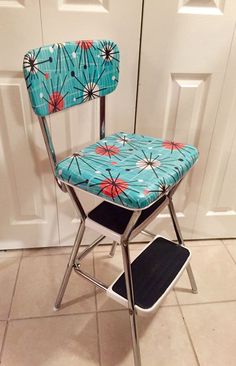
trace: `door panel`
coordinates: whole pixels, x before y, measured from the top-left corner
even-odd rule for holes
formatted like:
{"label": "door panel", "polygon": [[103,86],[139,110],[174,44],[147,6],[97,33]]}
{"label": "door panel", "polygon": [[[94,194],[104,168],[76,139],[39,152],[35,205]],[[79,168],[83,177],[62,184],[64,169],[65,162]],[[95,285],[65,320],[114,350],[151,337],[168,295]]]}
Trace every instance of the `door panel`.
{"label": "door panel", "polygon": [[235,69],[236,61],[236,36],[235,33],[228,65],[220,103],[208,158],[205,177],[203,184],[194,231],[196,237],[207,237],[211,238],[218,237],[236,237],[236,171],[235,167],[236,163],[236,126],[235,122],[236,108],[236,88],[235,81],[236,73]]}
{"label": "door panel", "polygon": [[[174,199],[185,238],[208,237],[204,229],[200,235],[197,229],[193,230],[205,173],[208,165],[208,156],[211,146],[218,109],[221,99],[222,87],[225,75],[235,23],[236,3],[230,0],[224,2],[218,1],[199,0],[177,1],[145,0],[141,59],[140,82],[136,132],[195,145],[200,149],[200,159],[196,166],[184,181],[176,194]],[[169,216],[166,212],[159,221],[159,225],[153,224],[159,232],[172,236],[174,232],[169,229]],[[221,236],[222,232],[220,230],[217,235]]]}
{"label": "door panel", "polygon": [[42,43],[39,1],[0,1],[0,47],[1,51],[0,64],[0,148],[1,189],[0,196],[1,207],[0,220],[0,249],[39,246],[57,245],[59,240],[55,201],[55,190],[54,183],[48,172],[48,166],[45,149],[37,121],[31,110],[22,72],[22,64],[23,56],[27,50]]}
{"label": "door panel", "polygon": [[[124,130],[130,133],[134,128],[134,122],[137,76],[140,29],[142,0],[121,1],[109,0],[71,0],[51,1],[41,0],[41,6],[44,44],[83,39],[110,39],[118,43],[121,54],[121,62],[120,67],[121,73],[118,89],[106,98],[106,134]],[[52,134],[56,149],[59,153],[59,157],[65,157],[72,151],[77,151],[86,145],[90,144],[98,139],[99,113],[99,101],[86,104],[51,117],[51,124]],[[78,224],[72,205],[67,196],[57,189],[58,212],[61,244],[72,244]],[[99,201],[91,196],[89,197],[81,191],[79,195],[87,210],[91,208]],[[85,241],[94,238],[94,233],[88,232]]]}

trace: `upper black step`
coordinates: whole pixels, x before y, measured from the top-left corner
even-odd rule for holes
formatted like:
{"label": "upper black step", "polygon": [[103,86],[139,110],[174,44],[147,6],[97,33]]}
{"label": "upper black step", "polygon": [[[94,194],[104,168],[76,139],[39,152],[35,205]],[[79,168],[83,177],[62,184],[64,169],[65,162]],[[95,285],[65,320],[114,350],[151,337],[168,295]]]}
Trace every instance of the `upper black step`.
{"label": "upper black step", "polygon": [[[89,218],[94,221],[119,234],[123,234],[132,215],[133,211],[117,206],[105,201],[104,201],[87,214]],[[139,218],[136,223],[135,228],[142,224],[154,211],[158,209],[166,199],[165,195],[163,197],[159,199],[159,200],[149,207],[143,210]]]}

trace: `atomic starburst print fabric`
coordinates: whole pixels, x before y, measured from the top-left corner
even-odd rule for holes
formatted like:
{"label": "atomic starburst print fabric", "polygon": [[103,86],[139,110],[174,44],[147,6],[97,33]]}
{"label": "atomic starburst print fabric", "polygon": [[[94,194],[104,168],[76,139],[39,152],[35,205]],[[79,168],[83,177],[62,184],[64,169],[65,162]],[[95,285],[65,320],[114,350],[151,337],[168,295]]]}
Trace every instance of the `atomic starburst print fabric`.
{"label": "atomic starburst print fabric", "polygon": [[[103,139],[77,152],[57,163],[54,150],[50,139],[50,146],[55,164],[55,174],[61,181],[101,197],[116,204],[132,209],[144,209],[153,203],[161,196],[168,193],[171,188],[182,179],[187,172],[194,164],[198,157],[198,152],[195,147],[174,141],[169,141],[136,134],[130,134],[119,132]],[[23,70],[32,106],[36,114],[40,116],[46,116],[76,105],[104,96],[115,90],[118,83],[119,73],[119,51],[117,45],[111,40],[81,40],[73,42],[57,43],[31,50],[24,56]]]}
{"label": "atomic starburst print fabric", "polygon": [[88,147],[68,157],[57,164],[56,173],[59,179],[122,206],[132,209],[141,209],[148,206],[158,199],[161,195],[165,194],[181,179],[194,164],[198,157],[198,152],[195,147],[181,143],[174,142],[136,134],[128,134],[121,132],[107,137]]}
{"label": "atomic starburst print fabric", "polygon": [[58,43],[42,47],[28,51],[24,58],[23,65],[23,71],[32,106],[36,114],[40,116],[45,116],[88,101],[108,94],[115,90],[118,82],[119,74],[119,51],[117,46],[114,42],[107,40],[87,40],[71,42]]}

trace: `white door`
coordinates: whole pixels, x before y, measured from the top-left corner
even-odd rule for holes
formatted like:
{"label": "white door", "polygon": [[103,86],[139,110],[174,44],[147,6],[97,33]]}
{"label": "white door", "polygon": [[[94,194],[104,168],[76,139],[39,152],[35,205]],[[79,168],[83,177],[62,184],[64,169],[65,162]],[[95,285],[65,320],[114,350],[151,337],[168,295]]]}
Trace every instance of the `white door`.
{"label": "white door", "polygon": [[[196,166],[176,194],[175,201],[180,222],[185,238],[225,237],[236,236],[235,219],[235,170],[234,166],[236,162],[234,141],[235,127],[235,55],[230,55],[236,16],[236,0],[173,0],[169,1],[155,0],[146,0],[144,10],[140,79],[136,132],[192,144],[198,147],[200,151],[200,159]],[[158,226],[154,225],[158,231],[173,237],[173,232],[170,228],[168,214],[163,214]],[[226,85],[223,84],[227,72]]]}
{"label": "white door", "polygon": [[29,49],[41,44],[42,40],[39,1],[25,0],[4,1],[0,0],[0,7],[0,183],[0,249],[54,245],[59,243],[55,196],[55,186],[49,171],[49,167],[38,123],[30,108],[25,84],[22,73],[22,62],[24,53]]}
{"label": "white door", "polygon": [[229,238],[236,237],[236,121],[236,32],[235,32],[225,79],[223,87],[216,120],[214,131],[211,142],[211,146],[207,162],[205,178],[203,182],[202,191],[198,207],[198,211],[194,228],[194,235],[197,237],[224,237]]}
{"label": "white door", "polygon": [[[142,0],[132,0],[128,1],[122,0],[50,0],[41,0],[41,8],[44,45],[55,42],[63,42],[68,40],[91,39],[111,39],[119,44],[121,55],[121,74],[118,89],[106,98],[106,134],[124,130],[131,132],[134,128],[135,102],[136,95],[138,60]],[[98,106],[99,102],[92,104],[88,103],[77,108],[65,111],[51,117],[51,123],[52,135],[59,157],[67,156],[72,150],[77,151],[86,145],[90,144],[99,138],[98,130],[99,122]],[[78,224],[73,206],[67,195],[57,190],[57,195],[60,241],[62,245],[73,243]],[[80,192],[79,196],[87,209],[92,208],[98,200]],[[86,231],[85,242],[96,237],[97,233]]]}
{"label": "white door", "polygon": [[[22,74],[22,61],[24,53],[29,49],[40,45],[70,40],[107,38],[118,42],[121,52],[121,75],[119,91],[108,97],[106,105],[107,117],[107,134],[118,130],[133,131],[134,122],[141,12],[141,0],[124,1],[104,0],[47,0],[4,1],[0,0],[0,78],[1,168],[1,184],[0,249],[9,248],[72,244],[78,225],[78,221],[69,198],[57,189],[52,178],[38,122],[31,110]],[[59,153],[59,158],[98,139],[98,102],[91,108],[90,104],[84,105],[77,109],[63,112],[50,118],[52,133],[56,148]],[[96,200],[85,198],[82,192],[81,198],[87,209],[92,207]],[[89,232],[86,241],[95,235]]]}

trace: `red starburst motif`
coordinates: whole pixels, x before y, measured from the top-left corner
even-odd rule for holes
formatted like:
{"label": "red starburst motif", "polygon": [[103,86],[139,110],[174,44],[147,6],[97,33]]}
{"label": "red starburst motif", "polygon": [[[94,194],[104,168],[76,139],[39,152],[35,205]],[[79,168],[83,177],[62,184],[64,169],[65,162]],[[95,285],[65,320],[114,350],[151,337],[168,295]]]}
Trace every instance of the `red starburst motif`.
{"label": "red starburst motif", "polygon": [[121,179],[108,179],[110,178],[106,179],[100,183],[100,187],[103,193],[104,194],[108,196],[113,198],[124,192],[128,187],[128,183]]}
{"label": "red starburst motif", "polygon": [[97,154],[102,155],[108,156],[111,157],[111,156],[119,154],[120,150],[118,147],[114,146],[104,145],[106,146],[97,146],[95,151],[96,151]]}
{"label": "red starburst motif", "polygon": [[49,74],[47,73],[45,73],[45,79],[48,79],[49,78]]}
{"label": "red starburst motif", "polygon": [[87,40],[83,41],[77,41],[78,46],[82,49],[86,50],[92,47],[93,45],[93,40]]}
{"label": "red starburst motif", "polygon": [[151,192],[147,189],[144,189],[144,193],[143,191],[144,195],[147,195]]}
{"label": "red starburst motif", "polygon": [[55,91],[50,95],[50,99],[48,105],[49,114],[50,113],[55,113],[53,112],[61,111],[64,107],[64,102],[63,97],[60,93]]}
{"label": "red starburst motif", "polygon": [[185,145],[183,143],[179,143],[171,141],[163,141],[162,145],[163,147],[172,151],[174,150],[178,150],[182,149]]}

